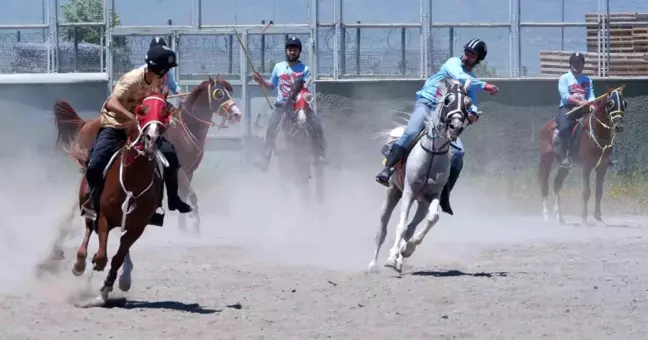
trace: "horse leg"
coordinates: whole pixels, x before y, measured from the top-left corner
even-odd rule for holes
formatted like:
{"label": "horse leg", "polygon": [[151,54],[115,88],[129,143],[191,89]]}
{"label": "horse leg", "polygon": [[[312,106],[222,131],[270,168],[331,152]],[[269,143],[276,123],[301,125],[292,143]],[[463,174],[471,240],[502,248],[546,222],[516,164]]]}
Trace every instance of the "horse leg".
{"label": "horse leg", "polygon": [[401,191],[392,184],[387,189],[385,199],[382,206],[379,227],[375,239],[376,243],[376,247],[373,258],[368,267],[368,271],[371,272],[376,270],[376,264],[381,247],[385,240],[387,233],[387,227],[392,214],[402,195]]}
{"label": "horse leg", "polygon": [[416,246],[412,247],[413,242],[410,242],[417,228],[418,224],[422,222],[425,218],[428,213],[429,209],[430,203],[429,201],[419,201],[415,214],[407,229],[403,239],[403,243],[401,245],[401,255],[406,258],[410,257],[413,253]]}
{"label": "horse leg", "polygon": [[554,194],[556,197],[554,204],[554,212],[560,224],[564,224],[564,219],[560,208],[561,202],[560,191],[569,172],[569,169],[565,168],[559,168],[554,180]]}
{"label": "horse leg", "polygon": [[431,229],[438,221],[440,217],[439,214],[439,203],[440,205],[439,197],[435,197],[430,204],[424,204],[427,208],[427,222],[424,227],[424,228],[418,231],[411,240],[406,243],[402,249],[402,252],[411,255],[415,250],[418,245],[420,245],[427,234]]}
{"label": "horse leg", "polygon": [[396,229],[394,244],[390,250],[389,255],[384,265],[386,267],[391,267],[400,273],[402,270],[402,257],[400,253],[401,242],[406,230],[408,217],[413,203],[413,194],[410,189],[405,189],[402,195],[401,213],[399,223]]}
{"label": "horse leg", "polygon": [[103,271],[107,264],[107,243],[109,231],[108,223],[106,217],[101,213],[97,216],[98,220],[98,232],[99,248],[97,252],[93,257],[92,262],[94,265],[94,271]]}
{"label": "horse leg", "polygon": [[119,278],[118,284],[119,290],[126,292],[130,290],[132,282],[132,278],[131,275],[134,268],[130,255],[130,251],[128,251],[125,256],[122,268],[123,271]]}
{"label": "horse leg", "polygon": [[108,272],[107,276],[101,289],[101,296],[104,301],[107,301],[109,293],[112,291],[114,283],[117,277],[117,272],[124,262],[129,252],[130,248],[134,243],[142,234],[145,228],[145,225],[139,228],[130,228],[121,236],[119,248],[113,257],[112,257],[110,269]]}
{"label": "horse leg", "polygon": [[539,176],[541,190],[543,214],[545,222],[549,220],[549,213],[547,203],[549,192],[549,178],[555,155],[553,151],[541,155],[540,165]]}
{"label": "horse leg", "polygon": [[[184,169],[180,168],[178,171],[179,187],[179,196],[185,200],[192,192],[189,181],[188,176]],[[186,218],[185,214],[178,214],[178,228],[182,231],[186,231]],[[194,212],[196,208],[192,203],[189,203],[193,206]]]}
{"label": "horse leg", "polygon": [[600,164],[598,169],[596,169],[595,186],[595,200],[594,217],[597,222],[602,225],[605,225],[605,223],[602,219],[601,204],[603,193],[603,186],[605,177],[607,170],[607,164]]}
{"label": "horse leg", "polygon": [[323,205],[325,202],[325,195],[324,190],[325,186],[324,171],[324,167],[318,164],[314,166],[315,186],[315,193],[317,201],[319,205]]}
{"label": "horse leg", "polygon": [[588,206],[588,202],[591,194],[590,185],[591,174],[592,168],[587,166],[583,166],[582,171],[582,200],[581,225],[587,225]]}
{"label": "horse leg", "polygon": [[86,228],[84,237],[82,243],[77,252],[76,261],[73,266],[72,272],[75,276],[79,276],[83,274],[86,268],[87,249],[93,230],[93,220],[86,218],[85,221]]}

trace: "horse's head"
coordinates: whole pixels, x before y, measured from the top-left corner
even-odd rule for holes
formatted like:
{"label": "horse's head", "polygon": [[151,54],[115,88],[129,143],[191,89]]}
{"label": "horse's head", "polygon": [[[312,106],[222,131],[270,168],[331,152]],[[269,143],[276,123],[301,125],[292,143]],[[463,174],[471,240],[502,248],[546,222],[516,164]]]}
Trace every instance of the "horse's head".
{"label": "horse's head", "polygon": [[[618,133],[623,132],[624,128],[624,114],[627,107],[627,103],[623,95],[623,90],[624,86],[612,90],[608,90],[608,94],[607,99],[605,103],[605,117],[599,117],[599,119],[606,121],[610,123],[613,130]],[[602,110],[596,110],[599,111],[604,111]]]}
{"label": "horse's head", "polygon": [[291,89],[289,97],[292,104],[292,109],[291,113],[300,127],[304,127],[306,120],[306,115],[309,110],[311,110],[311,105],[313,100],[313,96],[307,87],[303,79],[299,77],[294,83]]}
{"label": "horse's head", "polygon": [[463,85],[457,80],[446,78],[444,82],[446,89],[442,97],[438,111],[439,124],[441,124],[446,138],[455,141],[463,131],[468,120],[468,113],[472,105],[472,101],[468,95],[467,90],[470,85],[470,79]]}
{"label": "horse's head", "polygon": [[136,112],[138,133],[135,139],[135,143],[143,143],[143,151],[147,156],[152,157],[157,150],[158,140],[165,130],[171,119],[171,115],[167,108],[166,95],[158,93],[154,93],[143,100],[141,104],[136,107]]}
{"label": "horse's head", "polygon": [[198,120],[209,123],[211,123],[212,117],[214,115],[222,117],[224,121],[240,122],[242,116],[241,112],[232,96],[233,89],[230,83],[226,80],[217,75],[215,81],[211,76],[196,87],[192,91],[187,98],[185,102],[185,106],[189,113],[191,115]]}

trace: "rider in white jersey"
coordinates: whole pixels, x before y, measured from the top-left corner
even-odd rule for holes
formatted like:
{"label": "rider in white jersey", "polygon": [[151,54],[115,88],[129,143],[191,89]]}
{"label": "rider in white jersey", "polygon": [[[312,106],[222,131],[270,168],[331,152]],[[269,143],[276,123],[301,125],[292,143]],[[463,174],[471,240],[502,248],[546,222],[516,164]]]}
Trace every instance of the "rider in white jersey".
{"label": "rider in white jersey", "polygon": [[[282,115],[286,113],[286,101],[290,90],[297,79],[303,80],[306,84],[310,84],[311,73],[310,69],[304,64],[299,59],[302,49],[302,43],[297,37],[291,37],[285,42],[286,61],[279,62],[274,67],[270,81],[266,81],[258,72],[253,75],[254,79],[262,86],[268,89],[277,89],[277,95],[274,109],[271,116],[266,132],[264,150],[262,157],[253,164],[263,172],[267,172],[272,154],[277,133],[278,127],[281,121]],[[327,163],[324,157],[324,139],[321,122],[312,110],[306,113],[310,132],[311,142],[316,155],[316,162],[323,164]]]}

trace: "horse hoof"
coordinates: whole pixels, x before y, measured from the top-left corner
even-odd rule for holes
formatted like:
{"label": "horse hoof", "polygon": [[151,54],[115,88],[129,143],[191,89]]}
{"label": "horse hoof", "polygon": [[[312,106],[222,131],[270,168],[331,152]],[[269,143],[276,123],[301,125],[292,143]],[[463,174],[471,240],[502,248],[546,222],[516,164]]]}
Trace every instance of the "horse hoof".
{"label": "horse hoof", "polygon": [[130,276],[131,275],[121,275],[119,279],[118,286],[120,290],[124,292],[128,292],[130,289],[132,284],[132,280]]}
{"label": "horse hoof", "polygon": [[109,297],[110,292],[112,291],[112,287],[109,287],[104,285],[100,290],[100,298],[105,302],[107,302]]}
{"label": "horse hoof", "polygon": [[384,265],[386,267],[394,269],[394,270],[400,274],[402,270],[402,262],[397,260],[396,258],[390,258],[392,257],[388,258]]}
{"label": "horse hoof", "polygon": [[86,267],[86,264],[84,260],[83,262],[79,262],[75,263],[72,269],[72,271],[73,275],[77,276],[81,276],[85,271]]}
{"label": "horse hoof", "polygon": [[414,252],[416,249],[417,245],[415,245],[412,241],[408,241],[401,247],[401,251],[400,252],[403,257],[406,258],[410,257]]}
{"label": "horse hoof", "polygon": [[375,261],[371,261],[369,265],[368,266],[367,272],[369,273],[373,273],[378,272],[378,270]]}

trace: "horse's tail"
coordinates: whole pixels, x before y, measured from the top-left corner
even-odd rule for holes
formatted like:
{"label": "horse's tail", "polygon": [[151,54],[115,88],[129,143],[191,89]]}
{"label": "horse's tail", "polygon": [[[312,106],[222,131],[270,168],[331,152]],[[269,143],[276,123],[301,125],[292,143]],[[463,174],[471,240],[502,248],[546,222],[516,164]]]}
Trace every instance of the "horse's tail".
{"label": "horse's tail", "polygon": [[79,117],[76,112],[68,102],[61,100],[57,100],[53,108],[53,114],[55,119],[57,131],[57,138],[56,145],[64,149],[68,147],[75,139],[78,132],[86,122],[86,121]]}
{"label": "horse's tail", "polygon": [[84,174],[87,169],[88,150],[83,147],[81,142],[79,139],[78,135],[67,144],[62,146],[65,153],[76,161],[79,167],[79,171]]}
{"label": "horse's tail", "polygon": [[394,113],[396,117],[394,119],[394,128],[382,130],[374,134],[373,139],[380,139],[382,144],[386,143],[392,139],[399,136],[394,136],[393,134],[396,130],[400,133],[404,132],[405,128],[407,127],[408,121],[412,114],[404,111],[397,110]]}

